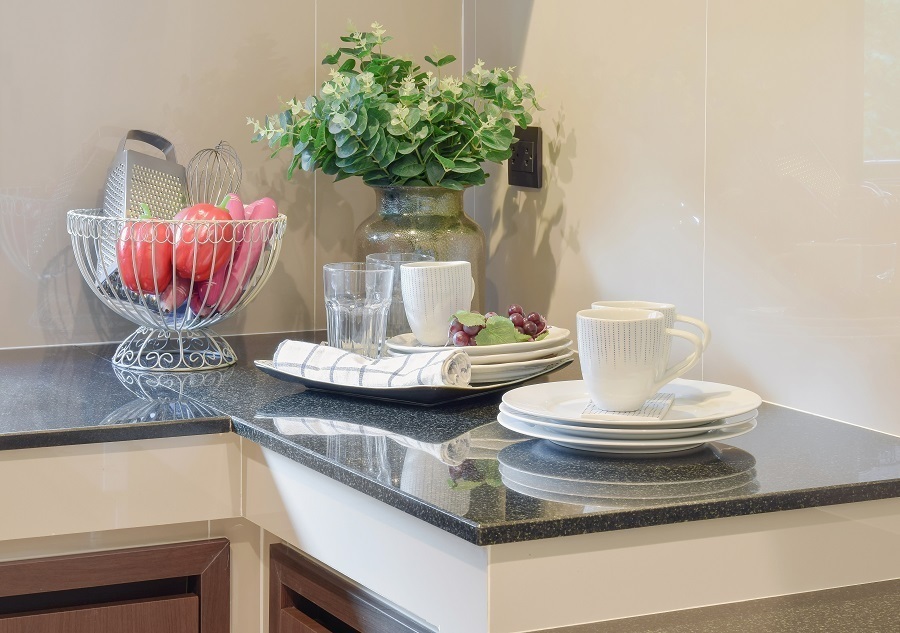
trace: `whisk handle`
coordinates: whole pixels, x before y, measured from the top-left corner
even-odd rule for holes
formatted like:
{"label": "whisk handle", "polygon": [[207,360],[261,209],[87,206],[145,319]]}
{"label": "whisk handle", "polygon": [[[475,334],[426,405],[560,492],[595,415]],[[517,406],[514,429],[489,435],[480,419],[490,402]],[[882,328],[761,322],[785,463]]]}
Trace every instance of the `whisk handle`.
{"label": "whisk handle", "polygon": [[166,161],[177,162],[174,145],[169,141],[163,137],[154,133],[141,130],[129,130],[121,142],[119,148],[119,153],[123,150],[128,140],[135,140],[143,142],[153,146],[160,150],[164,154]]}

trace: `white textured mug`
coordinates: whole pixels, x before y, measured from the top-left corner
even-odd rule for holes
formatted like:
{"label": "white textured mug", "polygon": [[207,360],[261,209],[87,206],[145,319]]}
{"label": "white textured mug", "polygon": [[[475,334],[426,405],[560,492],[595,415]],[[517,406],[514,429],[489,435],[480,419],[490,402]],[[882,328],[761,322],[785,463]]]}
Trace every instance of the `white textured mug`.
{"label": "white textured mug", "polygon": [[[593,403],[601,409],[613,411],[633,411],[638,409],[664,385],[691,369],[698,361],[702,352],[702,341],[694,334],[666,327],[664,314],[658,311],[629,308],[601,307],[577,312],[578,349],[584,382]],[[665,368],[667,346],[673,336],[687,339],[694,347],[694,351],[684,360],[671,368]]]}
{"label": "white textured mug", "polygon": [[[674,328],[676,322],[686,323],[698,329],[701,335],[702,349],[705,353],[711,339],[711,331],[707,324],[698,319],[678,314],[674,304],[645,301],[598,301],[591,304],[592,308],[610,307],[621,308],[631,308],[658,311],[664,315],[666,328]],[[671,339],[667,337],[663,355],[660,361],[661,369],[665,370],[669,363],[671,347]]]}
{"label": "white textured mug", "polygon": [[416,262],[401,264],[401,290],[404,307],[410,327],[417,340],[424,345],[433,346],[442,346],[447,343],[449,322],[455,312],[462,310],[470,310],[475,288],[474,280],[471,274],[471,264],[466,261],[454,261],[450,262]]}

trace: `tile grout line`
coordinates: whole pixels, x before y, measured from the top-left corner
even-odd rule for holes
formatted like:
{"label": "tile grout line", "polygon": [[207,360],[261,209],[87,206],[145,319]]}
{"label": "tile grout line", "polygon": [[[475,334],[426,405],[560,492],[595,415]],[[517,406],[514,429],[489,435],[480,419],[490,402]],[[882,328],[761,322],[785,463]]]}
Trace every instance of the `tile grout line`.
{"label": "tile grout line", "polygon": [[[701,319],[705,322],[707,321],[706,308],[706,274],[707,252],[707,187],[708,165],[708,75],[709,71],[708,60],[709,1],[706,0],[705,6],[704,51],[704,132],[703,165],[702,241],[701,282]],[[705,356],[701,356],[701,380],[705,380],[706,376]]]}
{"label": "tile grout line", "polygon": [[[312,318],[313,330],[317,329],[317,278],[315,272],[318,267],[318,250],[317,246],[318,240],[318,218],[317,187],[318,175],[317,171],[313,171],[313,234],[314,238],[313,247],[313,293]],[[314,12],[313,63],[314,74],[313,81],[312,94],[317,94],[317,88],[318,66],[316,63],[316,53],[318,50],[318,0],[314,1]]]}

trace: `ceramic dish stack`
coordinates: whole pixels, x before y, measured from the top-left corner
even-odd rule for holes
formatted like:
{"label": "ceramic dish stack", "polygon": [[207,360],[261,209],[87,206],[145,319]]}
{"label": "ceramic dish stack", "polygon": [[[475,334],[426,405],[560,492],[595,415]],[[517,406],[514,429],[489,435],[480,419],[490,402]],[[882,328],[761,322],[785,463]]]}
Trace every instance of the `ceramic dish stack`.
{"label": "ceramic dish stack", "polygon": [[[479,347],[475,346],[459,348],[465,351],[470,357],[472,365],[471,384],[485,384],[527,379],[550,372],[571,361],[574,356],[569,330],[550,326],[546,337],[541,340]],[[419,353],[428,353],[443,348],[421,345],[411,332],[393,337],[387,340],[386,345],[389,353],[394,356]]]}
{"label": "ceramic dish stack", "polygon": [[624,455],[636,455],[668,453],[697,449],[707,442],[726,440],[751,431],[756,425],[757,409],[762,399],[753,392],[723,384],[677,378],[665,386],[659,394],[671,394],[671,407],[658,417],[643,416],[632,413],[599,412],[593,407],[583,381],[569,381],[530,385],[511,390],[504,394],[497,421],[505,427],[525,435],[548,440],[563,447],[586,451]]}

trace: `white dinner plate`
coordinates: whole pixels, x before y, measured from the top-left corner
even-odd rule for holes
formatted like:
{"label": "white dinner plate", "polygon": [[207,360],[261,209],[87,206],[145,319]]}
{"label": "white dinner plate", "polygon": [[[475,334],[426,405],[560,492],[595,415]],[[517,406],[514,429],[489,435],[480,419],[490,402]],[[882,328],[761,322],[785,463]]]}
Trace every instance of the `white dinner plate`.
{"label": "white dinner plate", "polygon": [[[479,366],[493,365],[534,360],[549,359],[553,357],[566,352],[572,346],[572,341],[567,339],[562,343],[553,347],[534,349],[527,349],[523,351],[499,354],[485,354],[478,356],[469,356],[472,367]],[[406,353],[388,349],[388,354],[395,357],[406,355]],[[460,349],[466,351],[474,348],[465,347]]]}
{"label": "white dinner plate", "polygon": [[743,414],[758,408],[762,401],[758,395],[748,390],[723,384],[692,380],[676,379],[664,386],[659,392],[673,394],[675,398],[669,410],[661,420],[631,419],[615,416],[605,417],[601,415],[582,416],[583,412],[591,402],[583,381],[564,381],[533,385],[514,389],[504,394],[503,402],[517,413],[574,424],[645,428],[652,427],[670,428],[695,426],[710,421],[723,419]]}
{"label": "white dinner plate", "polygon": [[670,428],[661,427],[639,428],[635,426],[621,427],[610,427],[594,424],[590,426],[569,424],[564,422],[524,415],[513,410],[501,402],[499,410],[509,417],[525,423],[553,430],[570,436],[606,439],[638,440],[659,439],[669,439],[694,436],[717,430],[730,428],[735,425],[757,418],[757,409],[743,414],[690,427]]}
{"label": "white dinner plate", "polygon": [[517,483],[532,489],[571,496],[613,499],[631,499],[640,500],[667,499],[682,497],[693,497],[712,494],[718,494],[744,486],[756,478],[756,470],[752,469],[735,475],[727,479],[714,480],[700,484],[675,484],[663,486],[638,486],[623,484],[599,482],[589,482],[543,477],[515,469],[501,463],[498,468],[504,481],[508,478]]}
{"label": "white dinner plate", "polygon": [[566,350],[561,353],[552,357],[518,362],[510,362],[485,365],[472,365],[471,370],[471,382],[473,383],[505,381],[537,373],[548,367],[571,359],[574,355],[574,351]]}
{"label": "white dinner plate", "polygon": [[501,412],[496,419],[501,425],[511,430],[533,437],[549,440],[559,445],[580,450],[620,453],[651,453],[677,451],[695,447],[707,442],[720,441],[739,436],[752,430],[757,425],[756,418],[726,428],[707,432],[702,435],[680,438],[656,440],[621,440],[577,437],[569,435],[512,418]]}
{"label": "white dinner plate", "polygon": [[755,478],[734,488],[693,496],[679,496],[666,498],[650,499],[636,498],[583,496],[547,491],[522,484],[505,474],[501,472],[501,480],[505,487],[515,492],[523,495],[557,503],[564,503],[583,506],[596,509],[639,509],[676,503],[695,502],[715,499],[726,493],[731,497],[748,495],[758,492],[759,484]]}
{"label": "white dinner plate", "polygon": [[[548,335],[540,340],[484,346],[474,346],[460,348],[472,357],[513,353],[517,353],[527,350],[539,350],[558,346],[568,339],[570,331],[564,328],[548,326]],[[396,335],[385,342],[387,348],[395,352],[404,353],[424,353],[436,351],[439,347],[421,345],[412,333]]]}

